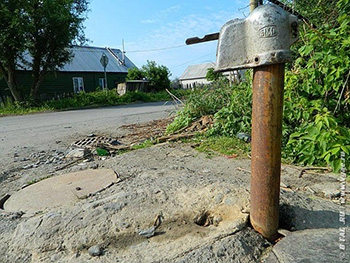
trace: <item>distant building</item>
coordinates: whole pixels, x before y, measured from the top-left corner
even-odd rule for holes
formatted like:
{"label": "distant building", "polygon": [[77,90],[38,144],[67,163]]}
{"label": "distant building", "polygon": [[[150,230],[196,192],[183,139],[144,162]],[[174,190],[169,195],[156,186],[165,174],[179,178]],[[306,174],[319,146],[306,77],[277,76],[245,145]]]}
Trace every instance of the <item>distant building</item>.
{"label": "distant building", "polygon": [[207,63],[201,64],[188,66],[184,72],[179,79],[180,84],[183,88],[187,89],[189,88],[193,88],[197,86],[200,86],[211,83],[206,79],[206,75],[209,69],[215,67],[215,63],[209,62],[211,63]]}
{"label": "distant building", "polygon": [[[126,55],[119,49],[105,48],[86,46],[75,46],[71,48],[73,55],[72,60],[57,71],[48,73],[41,85],[40,93],[42,97],[53,97],[56,95],[68,93],[76,93],[82,91],[95,91],[98,87],[103,89],[107,85],[109,89],[116,88],[119,83],[124,83],[129,69],[136,67]],[[24,88],[29,89],[32,82],[31,71],[29,68],[21,67],[16,74],[18,84]],[[0,80],[0,95],[10,95],[5,80],[1,79]],[[104,75],[104,69],[100,62],[103,53],[108,57],[108,64],[106,68],[107,78],[107,84]]]}
{"label": "distant building", "polygon": [[[206,77],[207,73],[210,68],[215,68],[215,63],[211,62],[210,63],[206,63],[195,65],[188,66],[184,72],[179,79],[180,85],[185,89],[192,88],[205,85],[212,83],[206,79]],[[240,71],[226,72],[222,73],[229,79],[230,83],[242,81],[241,80],[243,72],[241,69]]]}

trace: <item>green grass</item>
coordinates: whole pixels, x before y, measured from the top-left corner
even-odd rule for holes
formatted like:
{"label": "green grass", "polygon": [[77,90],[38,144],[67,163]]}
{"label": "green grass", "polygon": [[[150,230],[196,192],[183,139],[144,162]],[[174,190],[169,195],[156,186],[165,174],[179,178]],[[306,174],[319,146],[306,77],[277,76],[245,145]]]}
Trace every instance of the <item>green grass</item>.
{"label": "green grass", "polygon": [[219,136],[212,136],[208,137],[202,138],[200,143],[198,147],[196,148],[198,151],[206,153],[209,157],[213,156],[222,155],[229,157],[238,158],[247,158],[250,153],[251,149],[250,144],[243,141],[235,137]]}
{"label": "green grass", "polygon": [[47,175],[47,176],[40,178],[34,179],[28,182],[27,183],[28,186],[39,182],[52,177],[52,175]]}
{"label": "green grass", "polygon": [[135,150],[147,148],[152,146],[157,143],[155,142],[157,141],[152,140],[148,140],[150,139],[146,140],[140,143],[133,146],[132,149]]}
{"label": "green grass", "polygon": [[0,116],[13,115],[20,115],[36,113],[41,112],[50,111],[55,110],[46,106],[29,106],[25,104],[21,104],[9,102],[6,103],[0,103]]}
{"label": "green grass", "polygon": [[[84,92],[77,94],[71,97],[58,100],[52,100],[43,102],[38,105],[35,105],[29,102],[19,103],[14,103],[10,101],[4,103],[0,103],[0,116],[13,115],[21,115],[42,112],[48,111],[77,109],[98,107],[113,106],[141,102],[145,102],[168,101],[172,100],[169,94],[165,91],[154,93],[148,93],[136,91],[137,92],[129,92],[122,96],[119,96],[115,90],[110,90],[108,91],[98,91],[86,93]],[[182,90],[175,90],[177,91],[172,91],[176,96],[181,97],[185,96],[189,92]]]}
{"label": "green grass", "polygon": [[[193,145],[195,145],[195,149],[200,152],[205,153],[208,158],[216,156],[225,156],[229,158],[246,158],[250,155],[251,147],[250,143],[246,143],[243,141],[235,137],[219,136],[211,136],[209,137],[201,135],[198,135],[194,137],[189,139],[181,139],[180,141],[185,144],[187,143]],[[133,150],[141,149],[150,147],[156,144],[158,140],[147,140],[143,142],[134,146]]]}

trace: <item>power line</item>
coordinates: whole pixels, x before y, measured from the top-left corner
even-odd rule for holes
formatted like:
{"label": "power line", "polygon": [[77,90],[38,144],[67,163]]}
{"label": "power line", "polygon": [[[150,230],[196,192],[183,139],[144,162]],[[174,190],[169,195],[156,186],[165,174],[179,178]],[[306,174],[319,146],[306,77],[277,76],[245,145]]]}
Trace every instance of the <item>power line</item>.
{"label": "power line", "polygon": [[210,53],[210,54],[205,55],[197,58],[190,61],[188,61],[179,65],[178,65],[171,68],[176,68],[190,63],[206,57],[213,54],[214,53]]}
{"label": "power line", "polygon": [[160,48],[155,49],[143,50],[138,50],[128,51],[124,51],[127,53],[135,53],[148,52],[152,52],[166,50],[178,48],[186,46],[185,44],[181,45],[175,46]]}

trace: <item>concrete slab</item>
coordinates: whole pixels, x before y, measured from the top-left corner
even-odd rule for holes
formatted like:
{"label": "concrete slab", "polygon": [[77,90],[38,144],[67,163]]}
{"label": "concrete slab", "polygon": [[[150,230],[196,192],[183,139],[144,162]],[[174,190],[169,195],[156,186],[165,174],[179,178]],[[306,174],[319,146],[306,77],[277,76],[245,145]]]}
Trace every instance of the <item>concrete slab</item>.
{"label": "concrete slab", "polygon": [[[308,229],[310,230],[305,230],[293,232],[291,235],[284,238],[274,246],[274,248],[265,262],[272,263],[298,263],[315,262],[319,263],[340,262],[349,262],[350,256],[350,251],[346,246],[346,249],[341,249],[343,245],[350,244],[350,234],[345,235],[344,229]],[[350,232],[348,227],[345,232]],[[341,239],[345,237],[345,241]]]}
{"label": "concrete slab", "polygon": [[116,181],[116,176],[113,170],[105,169],[100,169],[96,170],[87,170],[51,177],[29,186],[13,194],[4,204],[4,210],[9,212],[14,211],[24,211],[27,215],[50,208],[67,205],[77,201],[89,195],[105,188],[109,186]]}

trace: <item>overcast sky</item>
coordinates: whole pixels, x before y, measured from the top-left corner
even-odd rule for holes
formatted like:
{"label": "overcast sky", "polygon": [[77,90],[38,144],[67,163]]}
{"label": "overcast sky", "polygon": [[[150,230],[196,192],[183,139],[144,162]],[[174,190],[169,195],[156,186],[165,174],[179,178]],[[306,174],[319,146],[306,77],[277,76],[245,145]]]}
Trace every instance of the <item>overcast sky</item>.
{"label": "overcast sky", "polygon": [[207,62],[215,62],[217,41],[187,46],[185,44],[186,38],[197,36],[202,37],[206,34],[218,32],[224,23],[235,18],[240,18],[249,15],[249,0],[180,0],[176,1],[170,0],[90,0],[90,10],[85,26],[86,37],[92,41],[88,45],[102,47],[109,47],[122,49],[122,41],[124,39],[126,55],[139,67],[146,64],[148,60],[154,60],[157,64],[167,66],[172,74],[171,79],[181,76],[187,66]]}

